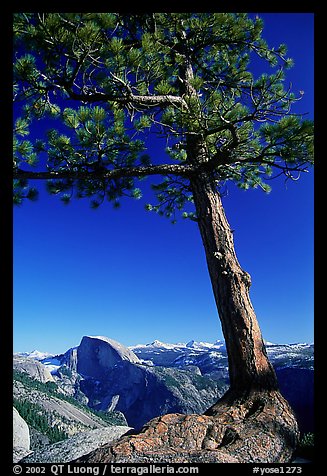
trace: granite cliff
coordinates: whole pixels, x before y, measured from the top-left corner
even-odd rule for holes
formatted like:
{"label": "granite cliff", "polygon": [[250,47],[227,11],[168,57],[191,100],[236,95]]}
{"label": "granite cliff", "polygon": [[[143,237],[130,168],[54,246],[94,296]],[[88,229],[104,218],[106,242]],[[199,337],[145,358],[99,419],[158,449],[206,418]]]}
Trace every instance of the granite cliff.
{"label": "granite cliff", "polygon": [[116,364],[121,362],[140,363],[139,358],[130,350],[126,347],[112,339],[102,336],[84,336],[80,344],[77,349],[77,364],[76,369],[79,374],[86,377],[105,379],[107,374]]}
{"label": "granite cliff", "polygon": [[[84,395],[89,407],[106,412],[111,411],[118,411],[124,414],[130,426],[139,429],[151,418],[173,411],[187,413],[202,412],[212,404],[227,388],[225,381],[217,381],[202,375],[197,367],[190,366],[186,369],[171,368],[145,365],[133,351],[112,339],[100,336],[84,336],[77,348],[56,358],[61,364],[53,375],[60,388],[68,390],[70,380],[75,394]],[[71,371],[67,380],[67,372],[62,371],[66,365]]]}

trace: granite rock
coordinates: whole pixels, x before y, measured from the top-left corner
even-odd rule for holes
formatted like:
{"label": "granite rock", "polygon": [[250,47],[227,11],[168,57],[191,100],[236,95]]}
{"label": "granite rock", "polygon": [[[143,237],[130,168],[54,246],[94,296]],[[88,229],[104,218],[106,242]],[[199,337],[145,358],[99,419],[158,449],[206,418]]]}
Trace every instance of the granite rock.
{"label": "granite rock", "polygon": [[99,336],[84,336],[80,344],[77,349],[77,372],[84,376],[103,379],[107,372],[111,369],[118,363],[124,361],[135,363],[140,363],[139,358],[130,350],[126,347],[110,338]]}
{"label": "granite rock", "polygon": [[13,462],[18,462],[22,457],[27,455],[30,451],[30,434],[28,425],[18,412],[14,406],[13,408]]}
{"label": "granite rock", "polygon": [[44,446],[42,449],[35,451],[26,457],[22,459],[21,463],[67,463],[75,459],[87,454],[93,450],[102,446],[102,445],[112,443],[131,430],[131,428],[127,426],[113,426],[79,433],[68,439],[49,445]]}
{"label": "granite rock", "polygon": [[54,379],[47,367],[40,362],[31,358],[18,356],[14,356],[13,361],[13,366],[14,370],[27,373],[31,377],[43,383],[49,382],[53,382]]}

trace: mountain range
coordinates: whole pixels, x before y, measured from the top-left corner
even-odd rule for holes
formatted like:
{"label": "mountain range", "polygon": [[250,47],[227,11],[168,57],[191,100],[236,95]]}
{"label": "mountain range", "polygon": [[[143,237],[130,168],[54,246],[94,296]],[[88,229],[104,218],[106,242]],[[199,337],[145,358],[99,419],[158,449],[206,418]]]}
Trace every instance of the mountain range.
{"label": "mountain range", "polygon": [[[138,430],[152,418],[168,413],[202,413],[220,398],[229,389],[228,362],[225,344],[222,340],[211,343],[194,341],[174,344],[159,341],[127,347],[110,338],[102,336],[84,336],[78,346],[68,349],[65,353],[57,355],[37,351],[14,354],[14,397],[17,410],[29,404],[29,411],[42,414],[48,427],[55,427],[68,437],[87,431],[117,425]],[[297,414],[302,432],[313,432],[313,383],[314,345],[302,343],[290,344],[274,344],[266,341],[266,349],[277,375],[281,391],[290,403]],[[34,456],[42,443],[42,429],[32,421],[33,446]]]}
{"label": "mountain range", "polygon": [[[131,346],[130,348],[144,363],[148,364],[178,367],[180,368],[185,366],[194,365],[198,366],[203,374],[211,373],[218,370],[225,372],[225,376],[228,377],[228,362],[226,349],[224,341],[218,340],[213,343],[199,342],[193,340],[187,343],[169,344],[156,340],[150,344]],[[314,354],[314,345],[305,343],[283,344],[276,344],[266,341],[265,346],[270,360],[276,369],[289,368],[304,368],[313,370]]]}
{"label": "mountain range", "polygon": [[[203,374],[209,373],[219,369],[226,372],[226,377],[228,374],[228,362],[226,349],[224,341],[218,340],[213,343],[203,342],[192,340],[187,343],[166,343],[156,340],[151,343],[143,344],[138,344],[133,346],[125,347],[119,344],[121,347],[131,351],[138,357],[140,363],[149,366],[158,366],[182,368],[192,365],[198,366]],[[276,369],[291,368],[300,368],[313,370],[314,366],[314,344],[303,343],[277,344],[266,341],[265,344],[266,350],[270,360]],[[41,362],[53,373],[56,374],[56,370],[68,360],[70,355],[77,351],[78,346],[69,349],[64,354],[54,355],[47,352],[41,352],[37,350],[30,352],[25,352],[15,353],[16,356],[32,358]],[[97,338],[108,342],[114,340],[103,336],[93,336],[93,338]]]}

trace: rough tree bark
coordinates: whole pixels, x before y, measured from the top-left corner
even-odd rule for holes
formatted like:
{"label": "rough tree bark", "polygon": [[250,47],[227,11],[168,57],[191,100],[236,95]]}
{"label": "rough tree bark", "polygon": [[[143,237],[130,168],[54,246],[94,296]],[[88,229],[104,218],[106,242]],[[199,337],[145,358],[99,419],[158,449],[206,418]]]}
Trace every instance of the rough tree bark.
{"label": "rough tree bark", "polygon": [[199,227],[205,251],[209,274],[226,344],[229,362],[230,385],[232,390],[240,392],[255,387],[259,390],[266,390],[277,389],[277,382],[275,372],[267,357],[261,333],[249,295],[249,290],[251,283],[250,275],[240,267],[234,248],[233,233],[226,218],[220,196],[217,190],[217,185],[204,174],[198,176],[191,181],[193,196],[197,214]]}

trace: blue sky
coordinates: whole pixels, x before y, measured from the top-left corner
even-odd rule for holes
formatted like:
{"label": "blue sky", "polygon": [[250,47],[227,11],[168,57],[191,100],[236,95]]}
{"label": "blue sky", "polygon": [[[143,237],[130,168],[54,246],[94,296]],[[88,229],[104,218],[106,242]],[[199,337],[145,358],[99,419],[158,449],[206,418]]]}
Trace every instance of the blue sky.
{"label": "blue sky", "polygon": [[[175,226],[164,218],[144,211],[144,204],[151,200],[147,191],[141,201],[126,199],[118,211],[109,204],[103,204],[98,210],[91,210],[87,200],[76,200],[66,207],[55,197],[49,196],[41,185],[39,201],[14,208],[14,351],[41,350],[60,353],[79,343],[83,335],[105,335],[128,345],[150,342],[156,339],[168,342],[186,342],[192,339],[212,342],[223,337],[206,266],[204,252],[196,223],[180,219]],[[313,170],[303,175],[299,181],[285,183],[283,178],[270,182],[273,191],[268,195],[258,190],[241,191],[230,184],[227,196],[223,199],[227,216],[233,229],[237,255],[242,267],[252,275],[251,296],[265,340],[276,342],[313,342]],[[301,89],[305,93],[297,108],[299,112],[308,112],[308,118],[313,118],[313,14],[260,14],[265,21],[264,36],[270,45],[288,44],[288,54],[296,61],[287,78],[296,94]]]}

